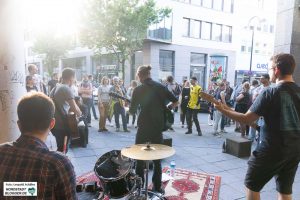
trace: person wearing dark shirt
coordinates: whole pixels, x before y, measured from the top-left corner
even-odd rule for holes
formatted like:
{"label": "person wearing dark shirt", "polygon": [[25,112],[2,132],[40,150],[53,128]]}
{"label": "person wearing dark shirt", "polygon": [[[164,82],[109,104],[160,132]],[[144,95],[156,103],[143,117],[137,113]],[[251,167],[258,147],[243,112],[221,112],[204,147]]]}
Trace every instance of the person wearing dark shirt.
{"label": "person wearing dark shirt", "polygon": [[55,87],[58,82],[58,73],[53,73],[52,78],[48,83],[48,92],[50,93],[54,87]]}
{"label": "person wearing dark shirt", "polygon": [[36,86],[34,85],[34,81],[32,77],[33,76],[28,75],[27,77],[26,75],[26,91],[29,92],[36,91],[37,93],[38,90]]}
{"label": "person wearing dark shirt", "polygon": [[292,76],[296,65],[294,57],[290,54],[281,53],[276,55],[271,58],[272,62],[269,72],[271,82],[276,83],[276,86],[270,86],[262,91],[253,103],[247,113],[238,113],[221,104],[215,105],[217,109],[229,117],[242,123],[251,124],[261,116],[264,117],[265,122],[261,128],[262,130],[257,147],[253,152],[248,162],[248,169],[245,180],[245,185],[247,188],[247,199],[255,200],[260,199],[260,191],[268,181],[275,177],[276,185],[276,189],[278,192],[278,199],[287,200],[292,199],[292,187],[300,159],[300,87],[295,84]]}
{"label": "person wearing dark shirt", "polygon": [[[168,107],[176,107],[178,103],[176,98],[166,87],[159,83],[152,80],[150,74],[151,66],[140,66],[137,71],[137,75],[141,83],[133,92],[132,97],[129,113],[135,114],[139,105],[141,110],[137,122],[138,127],[137,132],[135,143],[138,144],[144,144],[148,142],[155,144],[162,144],[163,142],[162,132],[164,127],[164,112],[166,108],[165,101],[173,102]],[[162,175],[161,162],[159,159],[154,161],[154,171],[152,179],[153,183],[153,191],[162,192],[161,185],[161,179]],[[137,161],[136,169],[136,173],[144,180],[144,161]]]}
{"label": "person wearing dark shirt", "polygon": [[70,132],[68,128],[67,115],[70,111],[74,112],[78,118],[81,114],[82,114],[79,107],[76,104],[74,99],[74,95],[71,89],[71,85],[73,84],[75,76],[75,72],[73,69],[69,68],[65,68],[62,73],[62,83],[57,85],[51,92],[50,95],[54,102],[56,107],[55,114],[56,124],[52,131],[52,132],[56,139],[58,149],[57,150],[61,152],[65,152],[66,153],[68,149],[67,147],[68,147],[65,143],[65,138],[67,138],[67,144],[70,137]]}
{"label": "person wearing dark shirt", "polygon": [[181,101],[180,104],[181,113],[180,114],[180,120],[182,124],[182,128],[184,128],[184,125],[187,111],[187,107],[190,97],[190,82],[187,80],[185,80],[180,96]]}
{"label": "person wearing dark shirt", "polygon": [[[54,115],[55,111],[54,104],[51,99],[44,94],[39,92],[35,93],[29,93],[22,98],[19,103],[17,108],[18,120],[18,126],[22,135],[14,142],[6,143],[0,145],[0,195],[0,199],[5,200],[20,199],[25,200],[30,199],[59,200],[76,200],[76,176],[72,165],[69,159],[64,155],[58,152],[49,151],[45,143],[47,137],[51,129],[54,127],[55,123]],[[15,197],[3,196],[3,182],[37,182],[36,195],[35,197],[25,197],[19,198]]]}

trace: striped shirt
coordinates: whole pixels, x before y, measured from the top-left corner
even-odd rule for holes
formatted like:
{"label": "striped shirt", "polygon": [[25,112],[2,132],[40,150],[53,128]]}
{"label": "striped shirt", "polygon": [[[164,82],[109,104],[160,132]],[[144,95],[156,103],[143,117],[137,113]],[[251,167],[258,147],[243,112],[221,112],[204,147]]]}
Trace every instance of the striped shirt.
{"label": "striped shirt", "polygon": [[[15,199],[22,200],[32,199],[55,200],[77,200],[76,191],[76,183],[75,178],[76,178],[73,166],[69,160],[64,155],[57,152],[49,151],[45,143],[35,137],[22,135],[14,142],[1,144],[0,147],[0,199],[9,200]],[[3,182],[37,182],[37,198],[27,197],[3,197]]]}

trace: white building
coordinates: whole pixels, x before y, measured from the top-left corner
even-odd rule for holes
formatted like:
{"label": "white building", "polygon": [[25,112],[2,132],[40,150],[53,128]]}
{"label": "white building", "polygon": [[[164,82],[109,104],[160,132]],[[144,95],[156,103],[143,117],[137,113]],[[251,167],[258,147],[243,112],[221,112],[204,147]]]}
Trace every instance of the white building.
{"label": "white building", "polygon": [[[172,13],[170,17],[165,19],[160,23],[149,27],[148,33],[141,51],[136,52],[133,65],[132,67],[127,63],[125,71],[125,83],[129,85],[129,81],[135,77],[134,75],[137,67],[142,64],[150,64],[152,67],[152,77],[156,80],[164,79],[169,75],[174,76],[175,80],[180,83],[191,76],[196,76],[200,84],[203,88],[207,89],[212,81],[217,81],[223,79],[227,79],[232,85],[237,81],[238,82],[249,72],[252,32],[247,26],[255,26],[254,45],[252,60],[252,71],[256,73],[264,71],[268,64],[268,60],[273,52],[274,40],[275,9],[270,0],[157,0],[157,7],[168,7],[172,9]],[[121,76],[121,72],[119,69],[119,63],[109,54],[105,54],[99,58],[93,56],[93,52],[86,48],[78,47],[68,53],[67,58],[62,59],[58,68],[70,67],[75,68],[80,79],[82,74],[106,75],[111,76],[117,75]],[[31,57],[27,61],[32,61],[36,56]],[[263,19],[265,23],[257,23]],[[249,22],[252,17],[254,19]]]}
{"label": "white building", "polygon": [[[244,77],[251,75],[253,77],[259,77],[263,73],[267,73],[268,71],[270,57],[273,55],[274,47],[275,30],[276,10],[276,3],[272,0],[245,0],[243,1],[236,1],[236,6],[235,15],[238,17],[236,23],[239,34],[236,35],[237,49],[236,53],[237,57],[236,58],[235,78],[239,84]],[[252,48],[252,33],[253,35],[253,51]],[[252,52],[252,63],[251,60],[251,50]],[[250,62],[251,64],[251,71],[250,68]]]}

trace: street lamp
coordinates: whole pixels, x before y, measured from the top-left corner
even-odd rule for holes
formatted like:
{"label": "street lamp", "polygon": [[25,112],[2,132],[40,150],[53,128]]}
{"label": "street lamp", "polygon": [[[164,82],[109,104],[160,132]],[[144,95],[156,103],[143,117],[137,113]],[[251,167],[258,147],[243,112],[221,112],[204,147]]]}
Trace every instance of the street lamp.
{"label": "street lamp", "polygon": [[[255,26],[251,26],[253,27],[252,30],[251,48],[250,61],[249,75],[251,76],[252,72],[252,65],[253,51],[254,47],[253,49],[254,44],[253,46],[254,42],[254,34]],[[256,19],[258,20],[259,24],[266,21],[265,19],[261,19],[257,16],[253,16],[253,17],[249,19],[247,27],[250,28],[250,25],[253,20]]]}

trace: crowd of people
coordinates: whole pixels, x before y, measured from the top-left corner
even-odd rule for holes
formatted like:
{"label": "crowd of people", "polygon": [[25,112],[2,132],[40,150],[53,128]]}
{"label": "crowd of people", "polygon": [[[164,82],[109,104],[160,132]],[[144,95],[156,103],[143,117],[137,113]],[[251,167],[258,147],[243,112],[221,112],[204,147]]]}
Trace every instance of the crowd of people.
{"label": "crowd of people", "polygon": [[[129,86],[125,87],[122,79],[118,77],[111,77],[103,76],[100,81],[95,81],[92,75],[84,75],[82,81],[79,83],[74,79],[71,87],[74,97],[80,98],[83,102],[81,110],[86,117],[85,121],[87,126],[91,127],[91,114],[93,114],[95,120],[98,120],[95,103],[95,94],[97,94],[98,103],[99,123],[98,132],[108,132],[107,122],[112,126],[113,117],[115,121],[115,132],[119,131],[130,132],[129,126],[137,128],[136,121],[139,110],[133,116],[129,115],[128,110],[134,89],[140,84],[136,80],[132,80]],[[257,79],[253,79],[250,84],[249,80],[243,80],[241,84],[232,88],[226,78],[218,82],[213,82],[207,92],[215,97],[214,98],[230,107],[236,111],[242,113],[246,113],[256,98],[264,89],[270,85],[270,78],[268,74],[263,74]],[[173,111],[180,113],[181,128],[187,128],[186,134],[192,134],[192,124],[195,123],[196,129],[200,137],[202,133],[197,115],[200,109],[201,103],[200,93],[203,89],[197,82],[197,78],[192,76],[190,80],[184,79],[182,84],[177,83],[171,75],[160,82],[163,85],[179,100],[179,106],[175,107]],[[256,126],[251,127],[245,124],[233,121],[214,108],[213,103],[207,102],[209,110],[208,124],[213,126],[212,134],[219,137],[226,132],[225,127],[236,124],[235,132],[240,132],[242,137],[246,137],[252,141],[259,137],[259,129],[264,123],[263,117],[256,121]],[[48,95],[56,85],[63,80],[59,77],[58,73],[53,73],[52,78],[48,83],[46,87],[38,73],[38,68],[34,65],[28,65],[29,74],[26,78],[26,88],[28,92],[33,91],[41,91]],[[117,94],[118,97],[109,95],[112,93]],[[120,130],[120,118],[121,116],[122,128]],[[174,131],[172,125],[169,130]],[[131,116],[131,125],[129,125]]]}
{"label": "crowd of people", "polygon": [[[29,74],[26,78],[26,89],[30,92],[21,99],[17,107],[18,123],[21,135],[15,142],[0,144],[0,179],[8,182],[15,181],[35,181],[38,185],[38,199],[77,199],[74,169],[69,159],[59,152],[67,153],[68,147],[68,141],[70,137],[66,124],[66,116],[70,111],[74,113],[78,119],[82,119],[87,127],[91,125],[91,109],[96,120],[98,115],[93,110],[94,106],[93,91],[97,87],[98,93],[98,107],[100,115],[99,126],[99,132],[107,132],[106,121],[115,118],[116,131],[120,131],[119,115],[122,119],[123,131],[129,132],[127,125],[131,114],[133,125],[137,116],[137,131],[135,144],[150,143],[163,144],[162,133],[165,121],[164,115],[165,109],[179,110],[182,127],[187,123],[187,134],[192,134],[192,124],[195,123],[198,136],[203,136],[197,116],[200,106],[202,88],[197,82],[197,77],[192,77],[181,85],[174,82],[173,77],[169,76],[163,84],[151,80],[151,66],[140,66],[137,71],[138,82],[132,81],[130,87],[126,89],[122,80],[114,76],[111,82],[108,77],[102,77],[100,87],[93,80],[93,76],[85,75],[79,85],[75,80],[75,70],[68,68],[63,69],[60,79],[56,73],[46,87],[42,78],[38,74],[38,68],[34,65],[28,65]],[[279,199],[287,200],[291,199],[292,189],[295,176],[300,160],[300,94],[300,89],[292,78],[296,65],[294,57],[289,54],[278,54],[271,58],[272,64],[268,74],[263,74],[259,80],[261,84],[256,80],[252,80],[251,84],[246,80],[232,89],[226,79],[215,84],[209,92],[218,101],[210,105],[209,124],[213,126],[215,136],[225,133],[225,128],[234,120],[236,124],[236,131],[240,132],[242,137],[247,137],[252,140],[258,136],[258,143],[248,162],[248,168],[245,180],[248,200],[260,199],[260,192],[264,186],[271,178],[275,177]],[[160,160],[156,160],[154,164],[153,183],[153,190],[162,193],[161,182],[162,173]],[[58,152],[49,151],[45,143],[50,130],[56,138]],[[137,161],[136,172],[144,181],[143,161]],[[270,82],[275,83],[271,88]],[[0,184],[0,191],[4,186]]]}

